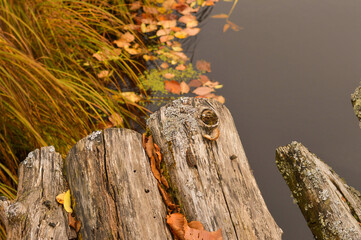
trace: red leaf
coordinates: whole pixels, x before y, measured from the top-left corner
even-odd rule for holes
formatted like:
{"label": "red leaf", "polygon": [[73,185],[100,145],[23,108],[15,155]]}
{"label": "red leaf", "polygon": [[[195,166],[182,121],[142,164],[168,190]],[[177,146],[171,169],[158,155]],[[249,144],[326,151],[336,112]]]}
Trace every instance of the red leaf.
{"label": "red leaf", "polygon": [[174,80],[170,81],[165,81],[165,89],[169,92],[176,94],[180,94],[181,90],[181,88],[180,83]]}
{"label": "red leaf", "polygon": [[196,64],[197,69],[201,71],[211,72],[211,68],[210,63],[204,60],[198,60]]}
{"label": "red leaf", "polygon": [[193,87],[200,87],[202,84],[202,82],[198,80],[191,80],[188,85],[188,86]]}

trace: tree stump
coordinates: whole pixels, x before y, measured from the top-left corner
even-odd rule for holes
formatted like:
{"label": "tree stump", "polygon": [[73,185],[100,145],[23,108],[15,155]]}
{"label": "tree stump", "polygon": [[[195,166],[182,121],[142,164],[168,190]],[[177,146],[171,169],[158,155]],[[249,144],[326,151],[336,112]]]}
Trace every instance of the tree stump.
{"label": "tree stump", "polygon": [[60,204],[56,203],[56,196],[60,193],[66,190],[65,180],[62,173],[63,161],[59,153],[55,152],[54,147],[44,147],[29,153],[27,158],[20,164],[19,171],[19,180],[17,196],[14,201],[0,200],[0,217],[6,228],[7,234],[7,239],[29,239],[33,240],[44,239],[72,239],[76,238],[76,234],[74,230],[70,229],[68,225],[68,215]]}
{"label": "tree stump", "polygon": [[361,239],[361,194],[356,190],[348,185],[326,164],[319,159],[300,143],[294,142],[284,147],[279,147],[276,151],[276,162],[279,169],[290,189],[312,232],[316,239]]}
{"label": "tree stump", "polygon": [[165,106],[151,116],[147,123],[156,144],[160,147],[170,179],[170,184],[183,211],[187,218],[201,222],[207,231],[215,231],[221,228],[224,239],[281,239],[282,231],[276,224],[268,210],[258,188],[250,168],[231,115],[227,108],[217,101],[198,98],[180,98]]}
{"label": "tree stump", "polygon": [[173,239],[165,223],[166,209],[159,194],[156,182],[152,174],[148,160],[142,145],[142,139],[140,134],[128,129],[113,129],[96,132],[81,140],[70,150],[65,162],[66,175],[75,203],[74,211],[82,224],[80,232],[83,239],[148,239],[152,240],[163,239]]}

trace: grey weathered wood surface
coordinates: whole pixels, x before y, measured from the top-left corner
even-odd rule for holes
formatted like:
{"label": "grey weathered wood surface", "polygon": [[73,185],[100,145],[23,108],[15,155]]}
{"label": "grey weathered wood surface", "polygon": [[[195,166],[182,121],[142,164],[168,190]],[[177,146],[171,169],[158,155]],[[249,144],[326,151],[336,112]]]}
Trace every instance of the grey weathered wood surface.
{"label": "grey weathered wood surface", "polygon": [[72,239],[76,237],[76,232],[68,227],[68,215],[60,204],[56,203],[56,196],[60,193],[66,190],[65,180],[62,173],[63,161],[59,153],[56,153],[53,147],[44,147],[29,153],[27,158],[20,164],[19,171],[19,180],[17,196],[14,201],[0,200],[0,216],[3,223],[5,224],[7,233],[7,239],[29,239],[33,240],[46,239]]}
{"label": "grey weathered wood surface", "polygon": [[98,131],[81,140],[72,148],[67,157],[65,167],[67,179],[75,202],[75,214],[82,224],[80,232],[83,239],[147,239],[151,240],[164,239],[173,239],[165,223],[166,211],[158,190],[156,181],[151,172],[150,166],[142,145],[141,134],[125,129],[107,129],[103,132]]}
{"label": "grey weathered wood surface", "polygon": [[[151,116],[147,123],[156,142],[160,148],[171,180],[171,186],[176,192],[177,198],[185,214],[189,221],[196,220],[201,222],[207,231],[214,231],[222,228],[223,239],[240,239],[244,240],[251,239],[281,239],[282,231],[276,224],[268,210],[262,197],[250,168],[243,148],[231,115],[227,108],[216,101],[197,98],[180,98],[165,106]],[[220,133],[218,140],[211,141],[204,138],[203,134],[216,136],[216,127],[205,124],[200,120],[200,116],[205,108],[215,112],[219,119],[218,126]],[[187,160],[187,151],[192,153],[195,158]]]}
{"label": "grey weathered wood surface", "polygon": [[311,153],[308,149],[298,142],[293,142],[285,147],[279,147],[276,151],[276,162],[279,169],[289,187],[309,226],[316,239],[350,239],[354,240],[361,239],[361,196],[359,192],[345,183],[328,165],[323,162],[315,155]]}
{"label": "grey weathered wood surface", "polygon": [[361,86],[360,86],[356,88],[353,94],[351,94],[351,102],[353,106],[354,112],[359,121],[359,125],[361,128]]}

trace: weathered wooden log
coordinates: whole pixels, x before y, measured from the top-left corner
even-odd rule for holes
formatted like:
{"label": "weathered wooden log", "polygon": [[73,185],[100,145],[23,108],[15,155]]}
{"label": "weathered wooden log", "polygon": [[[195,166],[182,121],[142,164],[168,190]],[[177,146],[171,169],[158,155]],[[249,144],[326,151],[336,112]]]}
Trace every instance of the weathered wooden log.
{"label": "weathered wooden log", "polygon": [[197,98],[180,98],[165,106],[151,116],[147,123],[156,144],[160,147],[170,179],[171,186],[182,209],[189,220],[201,221],[207,231],[214,231],[222,228],[223,239],[281,239],[282,231],[276,224],[268,210],[258,188],[250,168],[231,115],[225,106],[216,101]]}
{"label": "weathered wooden log", "polygon": [[294,142],[286,146],[277,148],[276,153],[276,162],[279,169],[290,189],[294,198],[303,214],[306,220],[308,225],[316,239],[361,239],[361,196],[359,192],[345,183],[330,167],[319,159],[300,143]]}
{"label": "weathered wooden log", "polygon": [[79,141],[70,151],[65,162],[66,175],[75,203],[74,209],[78,220],[82,223],[80,233],[83,239],[173,239],[165,223],[166,208],[162,201],[146,155],[142,146],[141,134],[125,129],[107,129],[103,132],[98,131]]}
{"label": "weathered wooden log", "polygon": [[19,180],[17,196],[14,201],[0,200],[0,218],[6,227],[7,235],[7,239],[29,239],[33,240],[44,239],[72,239],[76,238],[75,230],[70,229],[68,225],[68,215],[60,204],[56,203],[56,196],[66,189],[65,180],[62,173],[63,161],[59,153],[55,152],[54,147],[44,147],[29,153],[27,158],[20,164],[19,171]]}
{"label": "weathered wooden log", "polygon": [[351,102],[353,106],[354,112],[359,121],[359,125],[361,128],[361,86],[357,87],[359,88],[356,88],[353,94],[351,94]]}

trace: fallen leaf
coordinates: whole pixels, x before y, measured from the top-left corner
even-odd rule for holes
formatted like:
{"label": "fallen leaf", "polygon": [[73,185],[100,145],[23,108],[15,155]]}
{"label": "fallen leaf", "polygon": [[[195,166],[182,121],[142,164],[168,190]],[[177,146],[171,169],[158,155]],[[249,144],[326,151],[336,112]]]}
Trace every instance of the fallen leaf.
{"label": "fallen leaf", "polygon": [[200,75],[200,77],[199,82],[200,80],[202,84],[204,84],[211,81],[210,80],[206,75]]}
{"label": "fallen leaf", "polygon": [[184,239],[187,240],[223,240],[221,229],[216,230],[218,231],[213,232],[209,232],[205,230],[201,230],[192,228],[187,225],[185,225],[184,230],[185,234],[184,235]]}
{"label": "fallen leaf", "polygon": [[230,26],[232,29],[232,30],[237,31],[242,30],[240,29],[244,29],[243,28],[232,22],[228,20],[227,21],[227,22]]}
{"label": "fallen leaf", "polygon": [[165,62],[163,62],[160,66],[161,68],[166,69],[170,66]]}
{"label": "fallen leaf", "polygon": [[183,81],[180,83],[181,90],[181,94],[188,93],[190,90],[190,86],[189,88],[188,84]]}
{"label": "fallen leaf", "polygon": [[200,87],[202,84],[202,82],[198,80],[191,80],[188,84],[188,86],[193,87]]}
{"label": "fallen leaf", "polygon": [[197,69],[201,71],[211,72],[211,67],[210,63],[204,60],[198,60],[196,64]]}
{"label": "fallen leaf", "polygon": [[66,192],[64,192],[56,196],[56,199],[59,204],[64,204],[64,199]]}
{"label": "fallen leaf", "polygon": [[215,97],[214,98],[214,99],[223,104],[225,103],[225,98],[222,96],[217,96]]}
{"label": "fallen leaf", "polygon": [[166,35],[169,35],[171,31],[171,29],[162,29],[158,30],[156,34],[158,37]]}
{"label": "fallen leaf", "polygon": [[185,28],[187,29],[182,30],[190,36],[194,36],[196,35],[200,32],[200,28]]}
{"label": "fallen leaf", "polygon": [[129,101],[134,103],[139,102],[142,98],[134,92],[122,92],[121,95]]}
{"label": "fallen leaf", "polygon": [[171,73],[167,73],[163,74],[163,77],[167,79],[171,79],[175,77],[175,74]]}
{"label": "fallen leaf", "polygon": [[179,18],[178,21],[186,24],[193,21],[197,21],[197,20],[196,16],[189,14],[191,15],[186,15]]}
{"label": "fallen leaf", "polygon": [[183,64],[178,65],[175,69],[178,70],[182,71],[186,69],[186,66]]}
{"label": "fallen leaf", "polygon": [[168,208],[173,210],[174,208],[175,210],[177,206],[174,204],[171,198],[167,192],[162,188],[159,182],[158,183],[157,185],[160,192],[162,196],[163,200]]}
{"label": "fallen leaf", "polygon": [[194,93],[201,96],[211,93],[213,91],[215,91],[211,88],[207,87],[200,87],[196,88],[193,92]]}
{"label": "fallen leaf", "polygon": [[116,113],[112,114],[112,115],[108,117],[108,119],[112,124],[112,126],[123,126],[123,121],[124,121],[120,114]]}
{"label": "fallen leaf", "polygon": [[97,74],[98,78],[105,78],[109,76],[109,71],[105,70],[101,71],[101,72]]}
{"label": "fallen leaf", "polygon": [[69,226],[73,228],[73,230],[74,228],[76,232],[80,232],[79,231],[81,227],[81,222],[76,220],[72,215],[71,213],[68,213],[68,218]]}
{"label": "fallen leaf", "polygon": [[129,9],[133,11],[138,10],[141,6],[141,2],[139,1],[135,1],[137,2],[134,2],[130,4],[130,8]]}
{"label": "fallen leaf", "polygon": [[219,14],[211,16],[211,18],[228,18],[228,15],[226,14]]}
{"label": "fallen leaf", "polygon": [[184,239],[185,231],[184,232],[184,227],[187,223],[186,219],[185,218],[182,214],[178,213],[174,213],[172,214],[167,216],[167,223],[169,226],[173,234],[179,239]]}
{"label": "fallen leaf", "polygon": [[64,204],[64,208],[68,213],[72,213],[73,211],[71,207],[71,199],[70,190],[69,190],[65,193],[64,197],[64,201],[63,206]]}
{"label": "fallen leaf", "polygon": [[161,42],[163,43],[168,41],[174,39],[174,36],[172,35],[164,35],[166,36],[161,36],[160,39]]}
{"label": "fallen leaf", "polygon": [[165,84],[165,89],[169,92],[176,94],[180,94],[181,90],[180,83],[174,80],[170,81],[167,81],[166,79]]}
{"label": "fallen leaf", "polygon": [[177,23],[177,20],[164,20],[166,21],[162,21],[158,22],[158,25],[161,25],[164,29],[168,29],[172,27],[176,27]]}
{"label": "fallen leaf", "polygon": [[187,37],[189,35],[184,31],[178,31],[180,32],[176,32],[174,36],[180,39],[183,39]]}
{"label": "fallen leaf", "polygon": [[223,32],[225,32],[229,29],[230,25],[231,24],[226,23],[223,28]]}

